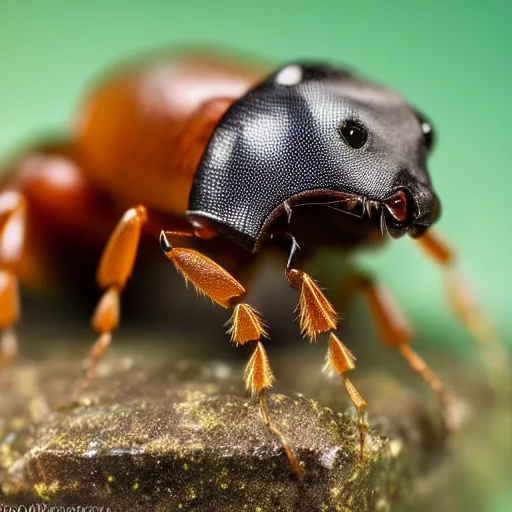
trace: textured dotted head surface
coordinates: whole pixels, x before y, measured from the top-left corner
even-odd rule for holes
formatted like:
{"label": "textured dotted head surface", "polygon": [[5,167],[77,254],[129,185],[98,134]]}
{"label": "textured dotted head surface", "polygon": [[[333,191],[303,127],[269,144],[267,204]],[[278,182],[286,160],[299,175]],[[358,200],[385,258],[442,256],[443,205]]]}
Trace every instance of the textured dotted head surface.
{"label": "textured dotted head surface", "polygon": [[[257,250],[265,234],[265,223],[282,204],[300,194],[322,190],[357,194],[376,201],[387,199],[400,188],[407,190],[413,201],[413,220],[416,225],[428,225],[433,222],[435,197],[426,167],[427,148],[418,116],[400,95],[388,89],[368,83],[344,71],[318,64],[291,64],[277,71],[231,106],[214,131],[197,170],[189,201],[188,216],[205,218],[214,223],[219,231],[253,251]],[[368,140],[360,150],[350,147],[340,134],[340,125],[348,120],[360,123],[368,131]]]}

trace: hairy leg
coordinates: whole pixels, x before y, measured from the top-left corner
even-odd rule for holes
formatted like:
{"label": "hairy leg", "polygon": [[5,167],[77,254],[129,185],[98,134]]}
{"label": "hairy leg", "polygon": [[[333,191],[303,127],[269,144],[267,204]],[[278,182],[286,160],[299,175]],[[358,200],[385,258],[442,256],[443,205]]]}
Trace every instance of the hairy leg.
{"label": "hairy leg", "polygon": [[172,247],[169,238],[175,233],[162,231],[160,239],[162,250],[186,281],[192,283],[198,291],[222,307],[233,310],[229,323],[228,333],[231,337],[231,341],[237,346],[252,342],[255,346],[254,351],[247,365],[244,376],[245,386],[252,396],[258,399],[263,420],[273,434],[278,438],[284,449],[291,467],[299,479],[302,475],[302,468],[284,436],[271,420],[265,398],[265,392],[272,387],[274,379],[268,358],[261,339],[266,336],[265,328],[257,311],[251,306],[243,301],[246,295],[246,290],[233,276],[212,260],[195,250],[187,248]]}
{"label": "hairy leg", "polygon": [[291,256],[288,261],[288,267],[286,271],[286,276],[289,282],[299,293],[299,303],[298,308],[301,334],[314,342],[320,334],[329,332],[329,346],[327,352],[325,369],[331,369],[338,375],[343,377],[345,387],[350,399],[357,410],[360,434],[360,448],[361,460],[365,459],[365,443],[368,426],[366,418],[366,402],[352,382],[345,374],[350,371],[355,369],[355,362],[354,358],[348,349],[333,332],[337,329],[338,317],[333,307],[315,282],[307,273],[292,267],[293,258]]}

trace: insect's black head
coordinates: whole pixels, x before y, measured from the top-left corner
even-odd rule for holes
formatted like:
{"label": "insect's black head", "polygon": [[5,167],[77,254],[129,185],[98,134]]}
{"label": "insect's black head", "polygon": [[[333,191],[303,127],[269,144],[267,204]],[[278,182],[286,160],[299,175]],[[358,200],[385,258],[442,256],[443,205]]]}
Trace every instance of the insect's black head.
{"label": "insect's black head", "polygon": [[319,196],[331,198],[349,213],[376,217],[376,221],[394,237],[407,233],[418,237],[439,215],[439,205],[427,171],[426,160],[432,141],[432,129],[400,95],[388,89],[365,82],[344,71],[317,64],[291,64],[279,70],[231,106],[216,128],[200,163],[190,195],[188,216],[192,222],[208,224],[253,251],[257,250],[268,234],[274,221],[284,210]]}

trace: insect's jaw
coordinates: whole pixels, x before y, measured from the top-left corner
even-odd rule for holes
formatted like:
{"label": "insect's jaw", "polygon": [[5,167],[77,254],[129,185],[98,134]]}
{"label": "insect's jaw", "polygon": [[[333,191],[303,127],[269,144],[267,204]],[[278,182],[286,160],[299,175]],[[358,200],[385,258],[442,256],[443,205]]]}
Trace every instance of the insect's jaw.
{"label": "insect's jaw", "polygon": [[370,223],[384,235],[388,235],[393,238],[397,238],[407,233],[411,225],[410,221],[412,216],[409,208],[410,202],[404,192],[400,190],[386,198],[382,200],[371,199],[364,195],[328,190],[314,190],[299,194],[284,201],[279,209],[280,213],[287,216],[290,222],[298,208],[309,207],[322,207],[331,210],[339,211],[341,215],[349,216],[355,220],[359,219],[361,223]]}

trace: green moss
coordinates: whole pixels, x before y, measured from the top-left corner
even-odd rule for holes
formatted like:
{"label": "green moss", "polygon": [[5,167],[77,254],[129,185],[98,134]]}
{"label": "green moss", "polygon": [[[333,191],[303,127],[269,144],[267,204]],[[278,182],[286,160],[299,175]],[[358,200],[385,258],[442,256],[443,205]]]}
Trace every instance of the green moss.
{"label": "green moss", "polygon": [[334,487],[330,489],[330,494],[334,499],[338,498],[341,493],[341,489],[337,487]]}
{"label": "green moss", "polygon": [[213,431],[222,429],[225,425],[225,406],[218,410],[206,405],[204,400],[202,400],[206,395],[201,392],[189,392],[186,396],[186,401],[175,406],[175,409],[187,415],[189,418],[198,423],[206,430]]}
{"label": "green moss", "polygon": [[54,481],[48,484],[43,482],[34,485],[34,491],[36,495],[40,498],[45,501],[49,501],[56,495],[60,488],[60,485],[58,481]]}
{"label": "green moss", "polygon": [[[167,373],[164,381],[139,393],[139,387],[133,385],[132,374],[126,374],[116,386],[109,380],[99,393],[99,397],[91,406],[51,412],[38,426],[32,448],[24,457],[18,473],[11,471],[8,477],[12,485],[8,488],[4,478],[3,491],[21,492],[32,491],[38,499],[59,503],[74,497],[95,500],[108,494],[109,503],[116,504],[120,510],[142,509],[150,503],[153,511],[201,509],[204,502],[213,510],[271,512],[283,512],[311,510],[352,512],[371,509],[383,494],[387,499],[391,486],[387,465],[398,463],[409,449],[400,450],[396,443],[387,449],[385,440],[369,431],[367,441],[367,458],[363,466],[359,458],[359,434],[356,415],[341,415],[315,401],[302,396],[268,395],[269,413],[306,469],[306,476],[300,484],[293,477],[279,442],[262,422],[258,403],[225,391],[219,392],[218,386],[195,381],[169,385]],[[10,446],[3,449],[0,444],[0,459],[13,459]],[[22,482],[27,478],[24,489],[14,488],[15,477]],[[337,386],[332,392],[338,397],[340,391]],[[300,485],[300,503],[296,498]]]}

